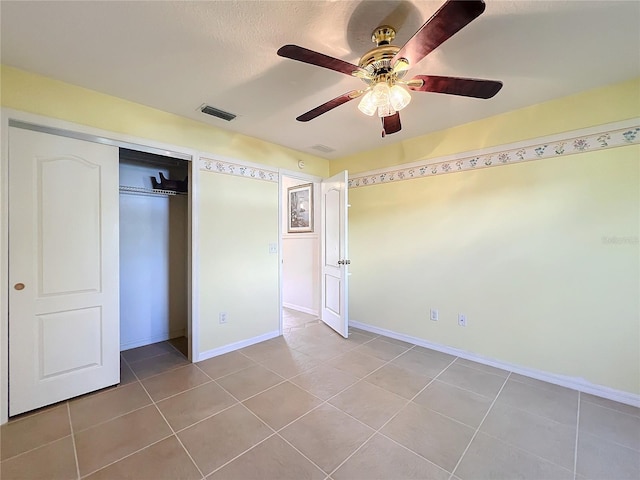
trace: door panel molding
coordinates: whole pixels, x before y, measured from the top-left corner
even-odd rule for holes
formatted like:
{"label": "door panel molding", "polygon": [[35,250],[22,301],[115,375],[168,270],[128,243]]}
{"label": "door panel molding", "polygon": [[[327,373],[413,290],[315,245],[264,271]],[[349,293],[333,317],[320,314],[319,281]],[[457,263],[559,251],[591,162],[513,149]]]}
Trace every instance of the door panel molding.
{"label": "door panel molding", "polygon": [[15,127],[10,127],[9,166],[12,181],[9,187],[9,281],[24,283],[26,288],[11,290],[9,296],[9,414],[15,415],[119,383],[120,362],[119,337],[120,324],[119,297],[119,148]]}
{"label": "door panel molding", "polygon": [[[67,295],[73,293],[101,292],[103,267],[97,255],[101,237],[103,233],[100,221],[102,171],[101,166],[84,158],[74,155],[58,155],[51,157],[40,157],[36,158],[38,226],[37,230],[39,250],[38,255],[40,268],[38,274],[39,296]],[[66,211],[76,210],[76,215],[80,214],[85,220],[76,224],[73,229],[61,228],[56,224],[50,224],[45,222],[52,217],[64,218]],[[74,185],[72,189],[81,189],[82,202],[77,202],[69,185],[65,185],[69,177],[62,170],[66,167],[62,163],[77,163],[76,179],[81,181],[81,185]],[[75,254],[84,256],[73,269],[58,253],[63,245],[74,245]],[[53,277],[52,271],[62,273]],[[56,207],[61,211],[51,212]]]}

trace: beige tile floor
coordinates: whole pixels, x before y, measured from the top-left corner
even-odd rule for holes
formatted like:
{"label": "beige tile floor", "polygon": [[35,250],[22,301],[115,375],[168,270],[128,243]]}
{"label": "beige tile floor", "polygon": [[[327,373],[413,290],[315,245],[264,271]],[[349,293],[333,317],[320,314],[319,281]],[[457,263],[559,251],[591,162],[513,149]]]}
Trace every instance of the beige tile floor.
{"label": "beige tile floor", "polygon": [[165,342],[122,352],[122,384],[13,419],[1,428],[1,479],[14,479],[256,479],[385,480],[408,479],[640,479],[640,410],[356,329],[346,341],[312,317],[288,311],[284,336],[195,364],[189,364],[172,344]]}

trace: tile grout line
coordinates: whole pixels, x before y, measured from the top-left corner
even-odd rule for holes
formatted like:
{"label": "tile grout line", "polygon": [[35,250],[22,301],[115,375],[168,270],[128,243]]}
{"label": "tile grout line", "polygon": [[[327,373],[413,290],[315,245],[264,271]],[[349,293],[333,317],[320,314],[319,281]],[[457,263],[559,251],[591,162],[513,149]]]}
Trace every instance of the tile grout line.
{"label": "tile grout line", "polygon": [[[318,465],[300,450],[278,432],[275,434],[290,446],[304,458],[317,468],[324,474],[328,477],[331,474],[327,474],[325,470]],[[280,431],[285,428],[284,426]]]}
{"label": "tile grout line", "polygon": [[449,480],[452,480],[454,476],[456,471],[461,463],[472,443],[478,434],[484,422],[492,410],[496,402],[503,390],[505,386],[511,375],[511,371],[508,376],[505,378],[503,383],[492,402],[489,408],[483,417],[464,450],[460,456],[456,464],[450,474]]}
{"label": "tile grout line", "polygon": [[[256,414],[239,400],[232,393],[227,391],[222,385],[219,385],[222,389],[228,393],[231,397],[235,399],[237,403],[232,406],[240,405],[273,432],[272,434],[254,445],[253,445],[238,455],[234,457],[208,474],[210,475],[216,472],[251,450],[274,436],[277,436],[287,443],[312,464],[322,472],[325,473],[323,469],[321,468],[278,433],[277,431],[263,420]],[[308,412],[293,420],[295,421],[309,413]],[[280,430],[284,429],[293,422],[290,423],[282,427]],[[278,385],[274,385],[268,389],[264,390],[265,391]],[[279,385],[285,382],[280,382]],[[246,399],[253,398],[253,396]],[[255,396],[260,394],[256,394]]]}
{"label": "tile grout line", "polygon": [[124,416],[138,411],[153,405],[150,403],[137,408],[136,408],[115,416],[99,422],[85,428],[77,430],[76,433],[82,433],[95,427],[101,426],[113,420],[119,419]]}
{"label": "tile grout line", "polygon": [[184,393],[189,392],[198,388],[209,384],[215,381],[209,377],[209,380],[194,386],[186,388],[186,389],[181,391],[159,399],[157,401],[152,399],[152,401],[157,402],[161,402],[174,398],[179,395]]}
{"label": "tile grout line", "polygon": [[[270,435],[268,438],[275,436],[279,437],[282,440],[289,445],[303,457],[322,472],[326,474],[324,470],[313,461],[309,458],[301,451],[280,434],[279,432],[294,422],[303,417],[312,411],[324,404],[322,402],[321,404],[309,411],[302,415],[301,415],[291,422],[277,430],[269,425],[250,409],[244,405],[243,406],[252,414],[274,432],[274,435]],[[244,452],[243,454],[254,448],[258,445],[254,445]]]}
{"label": "tile grout line", "polygon": [[97,469],[87,473],[79,478],[84,479],[93,474],[109,467],[132,456],[149,448],[171,437],[174,436],[170,434],[155,441],[128,454],[101,467]]}
{"label": "tile grout line", "polygon": [[[544,457],[539,454],[526,449],[523,447],[505,439],[486,432],[481,432],[485,435],[497,441],[513,448],[528,455],[535,457],[540,460],[555,466],[570,473],[573,473],[571,469],[563,465],[557,463]],[[510,405],[506,405],[510,408],[527,414],[536,417],[552,422],[565,427],[571,427],[567,424],[546,416],[531,412],[531,411]],[[623,445],[615,443],[617,446],[625,448],[630,448]],[[481,425],[484,421],[484,417],[478,428],[478,434]],[[490,409],[494,407],[495,399],[490,408]],[[575,455],[574,457],[574,466],[575,464]],[[498,394],[502,391],[502,387]],[[489,411],[485,417],[488,415]],[[474,434],[475,439],[476,434]]]}
{"label": "tile grout line", "polygon": [[[444,380],[440,379],[437,381],[447,386],[455,388],[467,393],[470,393],[476,396],[482,397],[489,400],[495,397],[488,396],[466,388],[460,386],[453,383],[450,383]],[[503,377],[506,378],[508,377]]]}
{"label": "tile grout line", "polygon": [[[292,382],[290,382],[290,378],[293,378],[298,375],[295,375],[289,378],[286,378],[281,382],[266,389],[242,401],[238,400],[235,396],[221,385],[220,386],[243,406],[243,407],[274,432],[273,434],[259,442],[219,467],[209,474],[211,474],[223,468],[230,463],[270,438],[276,435],[290,446],[304,458],[321,471],[329,477],[335,470],[327,474],[326,474],[325,470],[320,467],[279,433],[280,432],[295,422],[326,404],[352,418],[368,428],[372,428],[359,420],[331,404],[328,403],[329,400],[348,388],[362,380],[361,378],[353,384],[325,400],[306,390]],[[288,382],[314,397],[318,399],[321,403],[280,428],[276,430],[269,425],[243,403],[245,401],[273,388],[284,383],[284,382]],[[241,354],[265,368],[280,376],[277,372],[275,372],[243,352],[239,351]],[[375,428],[373,433],[363,442],[361,446],[348,457],[349,458],[373,437],[376,433]],[[410,348],[393,358],[394,359],[400,356],[412,348]],[[344,352],[330,358],[332,359],[344,354]],[[381,368],[392,360],[378,367]],[[317,367],[318,365],[308,370],[310,370]],[[299,375],[305,372],[303,371],[298,374]],[[343,462],[336,468],[339,468]],[[361,344],[356,345],[360,346]]]}
{"label": "tile grout line", "polygon": [[[192,424],[179,431],[183,431],[236,406],[240,406],[253,415],[269,429],[273,432],[263,439],[221,465],[206,475],[202,474],[203,480],[207,476],[211,475],[221,469],[249,451],[276,435],[277,435],[276,431],[269,425],[261,419],[247,407],[234,395],[220,384],[203,370],[199,367],[197,367],[208,377],[225,392],[235,400],[235,403],[212,415],[198,421]],[[200,468],[195,464],[201,474],[202,472]],[[281,382],[277,384],[278,386],[284,382]],[[183,449],[187,450],[183,444]],[[192,458],[192,462],[196,463]],[[243,369],[237,371],[242,371]],[[225,376],[219,378],[224,378]]]}
{"label": "tile grout line", "polygon": [[78,457],[75,439],[73,424],[71,419],[70,406],[68,400],[66,403],[70,429],[75,461],[77,479],[81,479],[80,475]]}
{"label": "tile grout line", "polygon": [[508,441],[502,438],[498,437],[493,434],[490,434],[486,432],[481,432],[486,436],[500,443],[510,447],[529,456],[534,457],[540,461],[554,466],[558,468],[563,470],[569,474],[572,474],[572,470],[565,466],[559,465],[558,463],[551,461],[537,453],[532,452],[522,447]]}
{"label": "tile grout line", "polygon": [[92,472],[88,473],[85,477],[116,463],[147,449],[168,438],[174,436],[185,451],[204,480],[204,476],[197,465],[193,460],[191,456],[184,446],[167,420],[158,407],[156,403],[133,369],[132,370],[129,363],[125,358],[121,356],[121,360],[128,366],[136,379],[147,395],[151,402],[152,403],[144,406],[95,425],[86,429],[106,423],[117,418],[120,418],[125,415],[153,405],[161,416],[171,431],[173,433],[166,436],[120,458]]}
{"label": "tile grout line", "polygon": [[[432,379],[418,392],[410,399],[407,400],[406,398],[396,394],[400,398],[406,400],[406,403],[393,415],[377,429],[372,429],[374,430],[373,434],[366,439],[363,443],[332,471],[328,475],[332,475],[360,450],[361,450],[370,439],[377,434],[379,434],[396,443],[395,441],[382,433],[381,430],[389,423],[403,410],[425,389],[441,374],[452,364],[454,363],[457,357],[455,357],[441,372]],[[415,345],[406,350],[361,379],[361,381],[366,381],[365,378],[369,376],[401,356],[410,350],[412,350]],[[370,428],[373,428],[368,425],[340,409],[339,410]],[[408,450],[429,462],[433,464],[430,460],[409,449]],[[446,472],[441,466],[435,465],[440,468]]]}
{"label": "tile grout line", "polygon": [[[151,405],[151,403],[135,408],[134,408],[125,412],[101,421],[84,428],[77,430],[76,433],[84,432],[92,428],[100,426],[113,420],[117,419],[134,412],[138,411],[147,407]],[[139,383],[142,388],[142,382],[136,378],[136,382],[131,382],[125,385],[122,385],[112,389],[105,389],[105,391],[100,393],[90,392],[86,395],[94,394],[96,397],[116,390],[125,387]],[[122,362],[125,360],[121,358]],[[75,397],[73,400],[79,397]]]}
{"label": "tile grout line", "polygon": [[[489,371],[485,369],[472,365],[461,363],[457,361],[456,362],[457,365],[475,370],[484,373],[500,377],[501,377],[502,379],[503,375]],[[495,369],[508,374],[513,373],[509,370],[499,368],[489,365],[479,364],[479,365],[490,368]],[[461,357],[456,357],[457,360],[465,360],[471,363],[478,363],[471,360],[468,360]],[[512,379],[514,381],[518,381],[513,379]],[[425,348],[427,347],[422,347]],[[440,352],[443,353],[445,352]]]}
{"label": "tile grout line", "polygon": [[[206,384],[211,383],[215,384],[235,400],[235,403],[226,407],[215,413],[199,420],[177,431],[176,433],[179,433],[183,431],[207,420],[232,408],[237,405],[241,405],[249,410],[238,398],[225,388],[221,385],[214,379],[201,369],[200,369],[204,374],[208,376],[211,380],[210,382],[206,382]],[[256,396],[265,391],[281,384],[287,380],[283,380],[283,381],[269,388],[247,398],[245,401]]]}
{"label": "tile grout line", "polygon": [[[366,381],[366,378],[372,375],[392,362],[413,348],[410,348],[387,361],[364,376],[358,378],[358,380],[348,387],[333,395],[325,400],[325,403],[329,403],[328,402],[342,393],[347,389],[361,382],[362,381]],[[379,360],[384,361],[384,360],[365,353],[360,354]],[[404,399],[406,398],[393,392],[389,392],[401,398]],[[388,391],[382,387],[370,383],[370,384],[382,389]],[[356,375],[351,374],[355,377]],[[349,373],[351,372],[346,372]]]}
{"label": "tile grout line", "polygon": [[6,426],[10,424],[16,424],[25,420],[33,418],[39,416],[48,412],[62,407],[68,400],[62,400],[50,405],[46,405],[37,409],[19,414],[13,417],[9,417],[7,422],[1,426]]}
{"label": "tile grout line", "polygon": [[54,443],[72,436],[71,432],[70,434],[63,436],[39,445],[9,457],[0,460],[0,463],[4,463],[10,460],[13,460],[17,458],[33,452],[44,447],[50,446]]}
{"label": "tile grout line", "polygon": [[[127,359],[129,365],[141,362],[150,360],[162,356],[169,355],[173,355],[177,353],[186,358],[188,358],[184,354],[171,345],[173,350],[169,350],[156,354],[141,358],[132,361]],[[163,341],[158,343],[164,343]],[[128,350],[124,350],[123,352],[125,352]],[[136,347],[139,348],[141,347]]]}
{"label": "tile grout line", "polygon": [[[170,434],[155,441],[122,457],[111,462],[78,478],[85,478],[95,473],[130,457],[155,445],[175,435],[176,434]],[[120,415],[87,428],[80,431],[85,431],[96,426],[104,424],[110,421],[121,417],[128,414],[148,407],[153,404],[153,400],[134,371],[131,368],[129,362],[121,355],[119,359],[127,365],[136,379],[135,381],[140,384],[140,385],[145,391],[152,403],[130,411],[124,414]],[[133,384],[134,382],[129,383]]]}
{"label": "tile grout line", "polygon": [[[319,361],[321,363],[299,373],[293,376],[295,376],[311,369],[316,368],[321,365],[329,362],[345,354],[353,351],[364,344],[369,343],[372,339],[368,341],[361,344],[358,344],[352,348],[343,352],[338,353],[324,360],[320,360],[316,357],[314,357],[303,351],[298,349],[298,347],[292,347],[287,345],[288,349],[304,355],[315,361]],[[249,359],[262,366],[276,373],[278,373],[271,369],[262,361],[258,360],[243,352],[237,351]],[[281,376],[283,375],[277,374]]]}
{"label": "tile grout line", "polygon": [[[273,432],[266,437],[235,456],[224,463],[217,467],[206,475],[209,476],[214,474],[214,473],[219,471],[231,463],[258,446],[277,435],[277,433]],[[271,428],[268,425],[266,426]]]}
{"label": "tile grout line", "polygon": [[574,465],[573,472],[574,480],[578,479],[577,478],[577,470],[578,452],[579,430],[580,418],[581,396],[581,392],[578,392],[578,401],[576,419],[576,434],[574,454]]}
{"label": "tile grout line", "polygon": [[7,461],[15,459],[22,456],[33,452],[39,449],[50,445],[61,440],[71,436],[71,434],[58,438],[47,442],[19,453],[10,457],[5,458],[0,460],[0,464],[7,462]]}
{"label": "tile grout line", "polygon": [[[622,405],[635,408],[639,410],[638,414],[628,413],[619,409],[607,406],[591,401],[584,399],[584,403],[613,412],[627,416],[635,418],[640,418],[640,407],[636,407],[632,405],[621,403]],[[582,392],[578,391],[580,393],[586,393]],[[600,398],[605,398],[603,397],[597,397]],[[620,403],[619,401],[615,403]],[[610,400],[614,402],[616,401]],[[609,399],[604,399],[607,400]]]}
{"label": "tile grout line", "polygon": [[212,418],[220,414],[225,412],[230,409],[238,405],[240,402],[231,405],[222,409],[219,411],[204,418],[182,428],[178,430],[176,430],[176,435],[183,432],[188,429],[203,422]]}
{"label": "tile grout line", "polygon": [[[146,380],[157,377],[164,374],[183,368],[191,364],[189,363],[185,364],[182,364],[176,365],[169,367],[165,370],[159,373],[155,373],[152,375],[146,376],[143,378],[141,380],[130,366],[129,367],[132,372],[141,383],[142,383],[143,380]],[[115,388],[119,388],[121,387],[117,387]]]}
{"label": "tile grout line", "polygon": [[[140,384],[151,401],[156,410],[160,415],[167,425],[172,433],[172,436],[174,436],[195,467],[203,480],[205,476],[182,442],[171,425],[168,421],[165,416],[160,409],[155,401],[149,393],[147,389],[143,383],[138,377],[135,371],[131,369],[134,375],[138,380]],[[148,448],[148,446],[144,448]]]}
{"label": "tile grout line", "polygon": [[[548,421],[561,426],[569,427],[573,424],[569,424],[550,417],[521,407],[517,405],[507,404],[505,406],[512,410],[516,410],[519,412],[525,413],[531,416]],[[440,380],[439,381],[447,385],[459,388],[464,391],[476,394],[485,398],[491,398],[486,396],[457,386]],[[512,444],[502,439],[503,442],[507,443]]]}

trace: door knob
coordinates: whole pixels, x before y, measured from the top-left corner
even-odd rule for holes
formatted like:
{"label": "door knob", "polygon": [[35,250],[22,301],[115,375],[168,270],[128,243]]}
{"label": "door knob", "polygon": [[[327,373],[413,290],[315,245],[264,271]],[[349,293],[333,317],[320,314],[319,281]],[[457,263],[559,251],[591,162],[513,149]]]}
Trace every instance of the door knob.
{"label": "door knob", "polygon": [[338,263],[338,265],[343,265],[345,263],[344,260],[340,260],[336,263]]}
{"label": "door knob", "polygon": [[22,283],[16,283],[14,286],[15,290],[17,290],[19,291],[24,289],[25,287],[26,286]]}

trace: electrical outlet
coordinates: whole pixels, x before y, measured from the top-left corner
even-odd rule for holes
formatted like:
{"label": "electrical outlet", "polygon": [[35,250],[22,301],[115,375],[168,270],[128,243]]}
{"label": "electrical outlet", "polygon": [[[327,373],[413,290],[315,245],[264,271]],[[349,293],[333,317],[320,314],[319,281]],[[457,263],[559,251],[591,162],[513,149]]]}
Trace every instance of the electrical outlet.
{"label": "electrical outlet", "polygon": [[269,253],[272,254],[276,254],[278,251],[278,244],[276,243],[270,243],[269,246]]}
{"label": "electrical outlet", "polygon": [[438,310],[436,309],[431,309],[430,312],[430,319],[433,321],[438,321],[439,317]]}
{"label": "electrical outlet", "polygon": [[464,314],[458,314],[458,325],[464,327],[468,326],[467,325],[467,316]]}
{"label": "electrical outlet", "polygon": [[227,313],[225,312],[220,312],[219,315],[219,323],[222,324],[226,324],[227,322]]}

